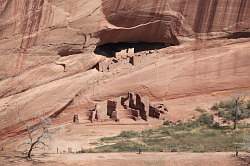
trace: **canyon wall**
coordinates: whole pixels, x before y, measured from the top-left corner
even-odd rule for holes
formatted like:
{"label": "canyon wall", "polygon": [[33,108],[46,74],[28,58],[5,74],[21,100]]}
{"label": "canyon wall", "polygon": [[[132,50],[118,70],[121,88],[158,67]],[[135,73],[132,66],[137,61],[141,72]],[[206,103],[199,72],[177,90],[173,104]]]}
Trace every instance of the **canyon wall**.
{"label": "canyon wall", "polygon": [[[2,137],[12,133],[25,123],[41,117],[56,117],[70,106],[73,108],[77,107],[82,110],[82,106],[90,106],[96,102],[123,95],[131,90],[149,97],[155,101],[161,101],[191,96],[207,94],[213,94],[217,92],[232,90],[249,90],[250,74],[249,50],[250,46],[249,36],[250,20],[250,0],[0,0],[0,128]],[[138,42],[163,43],[170,47],[157,52],[151,57],[146,53],[141,53],[148,56],[147,61],[138,66],[133,66],[127,69],[122,69],[118,67],[117,71],[105,73],[99,72],[95,69],[96,65],[106,57],[95,55],[94,51],[97,46],[110,43],[124,43],[134,43]],[[236,34],[240,34],[244,39],[237,39]],[[235,39],[227,39],[231,37]]]}
{"label": "canyon wall", "polygon": [[[250,11],[250,0],[153,0],[147,0],[143,1],[129,0],[94,0],[90,1],[86,0],[25,0],[21,1],[17,0],[0,0],[0,6],[0,78],[5,78],[9,76],[14,75],[38,64],[50,62],[56,59],[61,52],[71,54],[76,52],[80,53],[85,49],[95,47],[96,44],[102,44],[116,42],[134,42],[138,41],[145,42],[163,42],[174,45],[178,43],[178,36],[186,36],[197,37],[197,33],[202,35],[213,32],[217,32],[217,35],[223,32],[229,32],[248,31],[250,26]],[[6,62],[6,59],[12,59]]]}

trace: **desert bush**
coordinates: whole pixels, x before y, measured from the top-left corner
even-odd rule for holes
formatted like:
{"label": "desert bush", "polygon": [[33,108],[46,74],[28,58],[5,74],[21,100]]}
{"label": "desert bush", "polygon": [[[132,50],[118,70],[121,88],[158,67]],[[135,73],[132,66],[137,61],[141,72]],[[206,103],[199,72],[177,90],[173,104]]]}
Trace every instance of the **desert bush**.
{"label": "desert bush", "polygon": [[122,131],[118,136],[112,137],[104,137],[100,139],[102,142],[107,142],[105,143],[109,142],[112,142],[125,139],[129,139],[137,137],[141,134],[140,133],[135,131]]}
{"label": "desert bush", "polygon": [[142,137],[149,137],[153,134],[151,133],[154,133],[154,130],[152,129],[148,129],[141,132],[141,134]]}
{"label": "desert bush", "polygon": [[219,110],[220,107],[218,103],[215,103],[211,108],[211,110],[215,111]]}
{"label": "desert bush", "polygon": [[194,110],[201,113],[203,113],[207,112],[207,110],[199,107],[198,107]]}
{"label": "desert bush", "polygon": [[[211,108],[211,110],[213,110],[217,112],[218,116],[223,118],[223,119],[232,121],[234,120],[236,115],[235,114],[236,103],[235,100],[229,100],[227,101],[222,101],[218,103],[215,103]],[[239,102],[239,109],[237,113],[237,116],[239,120],[246,119],[246,118],[250,118],[250,101],[243,101]]]}
{"label": "desert bush", "polygon": [[250,109],[250,100],[248,100],[246,105],[247,107],[245,108]]}
{"label": "desert bush", "polygon": [[183,130],[184,131],[189,131],[195,128],[202,126],[209,126],[209,127],[213,126],[214,122],[214,118],[213,115],[206,113],[204,113],[200,115],[196,120],[192,120],[187,122],[180,122],[175,125],[172,126],[173,129],[177,131]]}
{"label": "desert bush", "polygon": [[118,137],[129,138],[133,138],[139,136],[139,133],[134,131],[122,131],[118,136]]}
{"label": "desert bush", "polygon": [[93,149],[82,149],[76,152],[77,153],[95,153],[97,152]]}
{"label": "desert bush", "polygon": [[[230,127],[222,127],[217,123],[212,122],[213,118],[208,114],[203,115],[195,121],[183,123],[176,125],[164,126],[164,125],[159,128],[155,129],[146,130],[142,132],[132,139],[126,138],[121,139],[119,136],[111,137],[115,140],[111,144],[105,145],[100,146],[95,149],[96,152],[137,152],[140,147],[144,151],[159,152],[163,151],[174,152],[205,152],[228,151],[234,151],[235,148],[234,143],[236,142],[240,144],[245,142],[244,138],[247,136],[250,138],[250,128],[246,126],[244,127],[239,127],[237,131],[233,131]],[[240,147],[239,150],[244,151],[243,147]],[[234,138],[235,134],[238,136]]]}
{"label": "desert bush", "polygon": [[143,150],[146,150],[146,147],[145,146],[135,142],[127,140],[128,141],[121,141],[112,145],[107,145],[99,147],[98,147],[95,149],[99,152],[137,152],[139,148]]}
{"label": "desert bush", "polygon": [[167,126],[171,125],[171,122],[167,120],[163,122],[163,125]]}
{"label": "desert bush", "polygon": [[214,118],[213,115],[205,113],[206,114],[202,114],[197,120],[200,124],[209,125],[207,126],[212,126],[214,122]]}
{"label": "desert bush", "polygon": [[218,122],[215,122],[212,126],[213,128],[218,129],[222,129],[222,128]]}

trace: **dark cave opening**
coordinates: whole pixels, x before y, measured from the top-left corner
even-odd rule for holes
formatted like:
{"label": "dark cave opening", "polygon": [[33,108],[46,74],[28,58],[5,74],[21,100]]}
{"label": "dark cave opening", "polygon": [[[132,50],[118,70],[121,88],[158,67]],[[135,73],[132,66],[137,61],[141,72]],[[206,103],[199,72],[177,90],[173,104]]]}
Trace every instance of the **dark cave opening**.
{"label": "dark cave opening", "polygon": [[113,57],[117,54],[116,53],[127,49],[134,48],[134,52],[136,53],[144,51],[156,50],[168,47],[169,45],[164,44],[166,43],[156,42],[151,43],[145,42],[121,42],[117,43],[110,43],[101,45],[96,47],[95,51],[95,54],[102,55],[108,57]]}
{"label": "dark cave opening", "polygon": [[229,39],[233,39],[244,38],[250,38],[250,32],[235,32],[230,34],[226,37]]}

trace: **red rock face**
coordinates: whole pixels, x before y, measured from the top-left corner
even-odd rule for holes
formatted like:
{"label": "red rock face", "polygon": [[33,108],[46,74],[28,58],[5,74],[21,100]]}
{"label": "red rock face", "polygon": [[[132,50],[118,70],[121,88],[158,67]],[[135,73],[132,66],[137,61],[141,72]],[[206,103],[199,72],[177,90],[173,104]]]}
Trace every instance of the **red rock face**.
{"label": "red rock face", "polygon": [[241,30],[249,27],[249,13],[248,11],[250,6],[250,2],[246,0],[234,1],[220,1],[216,0],[202,1],[200,0],[197,5],[196,14],[194,24],[194,31],[197,32],[205,32],[220,31],[226,29],[233,31],[239,31]]}
{"label": "red rock face", "polygon": [[127,28],[140,25],[141,24],[145,24],[151,21],[159,20],[172,22],[170,21],[175,18],[170,18],[172,17],[177,17],[178,15],[179,14],[173,12],[172,14],[170,13],[171,9],[169,6],[169,1],[155,0],[154,1],[148,0],[143,1],[143,4],[141,1],[129,0],[120,0],[114,1],[116,0],[107,1],[103,0],[102,5],[102,9],[104,14],[109,22],[114,25],[120,27],[127,27]]}
{"label": "red rock face", "polygon": [[159,21],[154,21],[149,23],[129,28],[112,28],[103,30],[97,33],[97,37],[101,40],[97,43],[97,45],[101,45],[111,43],[127,42],[131,43],[138,42],[142,42],[155,43],[159,42],[164,43],[167,45],[178,45],[179,43],[178,39],[177,38],[175,29],[172,28],[172,25],[170,25],[165,22],[160,21],[158,20]]}
{"label": "red rock face", "polygon": [[[111,1],[102,1],[102,9],[106,19],[111,25],[108,29],[100,32],[101,43],[115,42],[134,41],[162,42],[175,44],[176,42],[173,36],[182,35],[193,35],[196,33],[203,33],[229,31],[240,31],[249,28],[250,16],[249,11],[250,5],[250,1],[244,0],[239,1],[233,0],[220,0],[222,1],[214,0],[185,0],[167,1],[157,0],[153,1],[149,0],[142,1],[126,0],[111,0]],[[108,39],[108,36],[112,36],[112,39]]]}
{"label": "red rock face", "polygon": [[[36,1],[26,1],[26,3],[24,5],[24,15],[27,15],[28,17],[24,19],[23,26],[21,30],[22,36],[20,47],[19,51],[20,53],[17,60],[16,67],[16,71],[19,72],[22,68],[23,61],[25,57],[27,50],[28,49],[35,45],[38,37],[38,33],[40,25],[42,14],[44,0],[38,0]],[[27,13],[30,12],[31,14]]]}
{"label": "red rock face", "polygon": [[[250,0],[0,0],[0,126],[1,134],[10,132],[24,122],[28,122],[39,117],[55,117],[70,107],[82,110],[82,106],[90,107],[97,101],[101,101],[123,95],[131,91],[147,96],[156,101],[175,99],[199,95],[208,95],[224,91],[244,89],[249,90],[250,75],[249,48],[249,39],[238,39],[232,40],[224,39],[207,41],[206,39],[231,35],[230,38],[249,37],[250,21]],[[114,71],[107,73],[98,72],[94,68],[103,58],[92,53],[96,46],[109,43],[120,43],[122,42],[128,43],[145,42],[158,42],[170,45],[180,45],[175,47],[165,48],[161,51],[151,53],[143,52],[139,55],[138,65],[121,67],[117,65]],[[202,38],[203,42],[195,39]]]}
{"label": "red rock face", "polygon": [[[1,0],[0,21],[0,35],[1,43],[0,50],[1,54],[11,54],[29,49],[25,55],[33,52],[38,55],[49,52],[51,55],[55,55],[58,50],[66,45],[80,49],[83,47],[88,47],[90,43],[94,44],[98,43],[91,34],[98,34],[95,36],[99,39],[99,44],[114,42],[134,41],[147,42],[163,42],[172,44],[176,44],[176,39],[179,36],[189,36],[197,33],[218,32],[236,32],[248,29],[250,26],[250,1],[248,0],[182,0],[147,0],[143,1],[127,0],[110,0],[108,1],[94,0],[90,2],[86,0],[63,1],[39,0],[25,0],[21,1],[15,0]],[[39,49],[42,45],[46,49]],[[18,61],[16,67],[20,66]],[[38,49],[34,50],[35,45]]]}

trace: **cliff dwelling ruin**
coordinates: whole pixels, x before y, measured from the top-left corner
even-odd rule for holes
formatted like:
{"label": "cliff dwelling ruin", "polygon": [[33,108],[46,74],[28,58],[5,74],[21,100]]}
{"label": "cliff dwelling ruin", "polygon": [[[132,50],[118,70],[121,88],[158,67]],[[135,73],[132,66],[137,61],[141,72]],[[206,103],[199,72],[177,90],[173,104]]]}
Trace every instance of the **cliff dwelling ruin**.
{"label": "cliff dwelling ruin", "polygon": [[133,49],[134,51],[134,53],[136,53],[144,51],[156,50],[164,48],[168,47],[166,46],[169,46],[162,42],[125,42],[120,42],[116,43],[110,43],[97,46],[94,52],[97,54],[102,55],[108,57],[115,57],[115,56],[117,53],[125,51],[128,52],[129,49]]}
{"label": "cliff dwelling ruin", "polygon": [[128,118],[132,119],[136,121],[138,120],[142,120],[147,121],[149,117],[154,118],[161,119],[165,119],[165,116],[168,111],[167,107],[165,105],[161,104],[151,104],[148,97],[146,96],[142,96],[138,94],[129,92],[126,96],[122,96],[97,103],[95,106],[95,109],[91,110],[90,113],[89,118],[91,122],[100,121],[108,121],[112,120],[117,122],[124,118],[124,119]]}
{"label": "cliff dwelling ruin", "polygon": [[155,43],[137,42],[139,43],[133,42],[135,43],[113,43],[97,46],[94,52],[97,54],[104,56],[108,58],[101,62],[96,65],[96,69],[101,72],[108,72],[118,67],[127,66],[127,67],[132,65],[133,66],[140,64],[144,56],[151,54],[160,49],[167,47],[168,46],[164,43]]}

